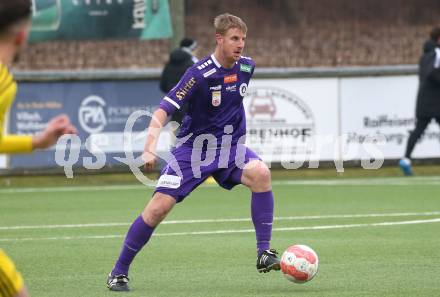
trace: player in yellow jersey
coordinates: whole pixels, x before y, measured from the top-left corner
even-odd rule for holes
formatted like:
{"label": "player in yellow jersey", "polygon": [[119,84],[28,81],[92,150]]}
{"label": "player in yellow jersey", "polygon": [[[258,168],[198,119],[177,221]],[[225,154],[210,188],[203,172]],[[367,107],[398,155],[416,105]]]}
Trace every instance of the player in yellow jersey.
{"label": "player in yellow jersey", "polygon": [[58,138],[64,134],[69,133],[76,133],[76,129],[70,122],[69,118],[65,115],[60,115],[52,119],[48,124],[45,130],[38,135],[34,136],[3,135],[5,114],[9,109],[15,97],[17,86],[7,67],[18,58],[21,50],[26,43],[30,26],[31,5],[30,0],[16,0],[12,1],[0,0],[0,153],[23,153],[30,152],[36,149],[42,149],[47,148],[55,144]]}
{"label": "player in yellow jersey", "polygon": [[14,264],[8,257],[4,252],[4,251],[0,249],[0,297],[21,297],[28,296],[26,288],[24,286],[23,280],[19,272],[16,271]]}
{"label": "player in yellow jersey", "polygon": [[[8,135],[3,134],[5,118],[5,115],[14,101],[17,89],[17,85],[8,68],[18,57],[21,50],[26,44],[31,21],[31,0],[0,0],[0,153],[26,153],[31,152],[36,149],[44,149],[53,145],[57,142],[58,138],[65,134],[76,134],[76,129],[70,122],[69,118],[65,115],[60,115],[49,121],[45,129],[39,134],[34,136]],[[0,297],[24,297],[29,296],[23,282],[21,275],[17,272],[13,263],[4,252],[0,248]]]}

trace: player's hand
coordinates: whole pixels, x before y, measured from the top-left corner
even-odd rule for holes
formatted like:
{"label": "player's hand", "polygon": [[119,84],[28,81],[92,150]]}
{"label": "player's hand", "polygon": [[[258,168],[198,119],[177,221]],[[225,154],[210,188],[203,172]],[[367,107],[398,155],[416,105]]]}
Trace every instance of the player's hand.
{"label": "player's hand", "polygon": [[39,134],[33,137],[32,143],[34,149],[44,149],[49,147],[55,144],[60,137],[65,134],[77,134],[77,130],[75,126],[72,125],[68,116],[64,114],[55,117],[49,121],[45,129]]}
{"label": "player's hand", "polygon": [[144,166],[145,171],[152,171],[155,167],[157,158],[156,154],[150,151],[144,151],[143,155],[142,153],[142,158],[145,163]]}

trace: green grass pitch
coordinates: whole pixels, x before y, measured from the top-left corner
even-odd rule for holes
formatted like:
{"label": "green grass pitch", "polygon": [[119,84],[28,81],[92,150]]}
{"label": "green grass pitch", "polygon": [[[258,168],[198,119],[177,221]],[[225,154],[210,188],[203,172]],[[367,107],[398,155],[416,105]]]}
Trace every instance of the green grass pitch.
{"label": "green grass pitch", "polygon": [[[310,245],[320,256],[320,269],[315,279],[303,285],[289,282],[278,272],[258,274],[255,268],[255,237],[250,219],[250,194],[246,188],[238,187],[229,192],[214,186],[202,186],[175,208],[164,224],[159,227],[150,242],[136,258],[130,272],[132,291],[126,296],[183,296],[187,297],[226,296],[308,296],[376,296],[440,296],[440,177],[421,177],[417,178],[382,178],[287,181],[273,182],[276,205],[272,246],[282,252],[287,246],[298,243]],[[141,186],[127,186],[0,189],[0,246],[13,258],[24,277],[32,296],[57,297],[121,296],[125,293],[109,292],[105,285],[106,277],[119,253],[123,238],[131,222],[142,210],[152,191]]]}

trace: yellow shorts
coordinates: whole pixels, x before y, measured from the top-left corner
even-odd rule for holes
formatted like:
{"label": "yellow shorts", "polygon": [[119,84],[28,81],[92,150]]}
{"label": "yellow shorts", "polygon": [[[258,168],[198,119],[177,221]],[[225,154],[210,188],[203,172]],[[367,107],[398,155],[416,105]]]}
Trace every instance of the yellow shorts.
{"label": "yellow shorts", "polygon": [[16,269],[14,264],[10,258],[6,255],[2,249],[0,249],[0,297],[12,297],[16,295],[23,290],[24,283],[21,275]]}

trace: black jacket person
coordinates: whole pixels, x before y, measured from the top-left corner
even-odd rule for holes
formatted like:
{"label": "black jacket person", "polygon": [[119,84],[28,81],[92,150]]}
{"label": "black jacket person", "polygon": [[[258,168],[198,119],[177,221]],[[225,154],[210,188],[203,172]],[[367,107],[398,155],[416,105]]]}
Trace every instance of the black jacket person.
{"label": "black jacket person", "polygon": [[417,98],[416,113],[416,117],[430,119],[440,117],[440,65],[436,65],[437,52],[440,51],[439,44],[431,40],[430,40],[425,43],[424,49],[424,53],[420,60],[419,67],[419,89]]}
{"label": "black jacket person", "polygon": [[416,144],[433,118],[440,126],[440,27],[435,27],[431,33],[431,39],[424,44],[424,51],[419,63],[419,86],[416,107],[416,127],[410,134],[407,145],[404,158],[399,161],[399,165],[406,176],[407,175],[412,175],[411,160],[411,155]]}
{"label": "black jacket person", "polygon": [[[162,92],[167,93],[179,82],[186,70],[196,62],[197,62],[197,58],[193,54],[198,44],[193,40],[186,38],[180,42],[180,48],[176,49],[171,52],[169,60],[166,64],[163,70],[161,77],[160,84],[160,88]],[[171,120],[176,122],[181,123],[186,112],[185,106],[182,106],[181,110],[173,114]]]}

